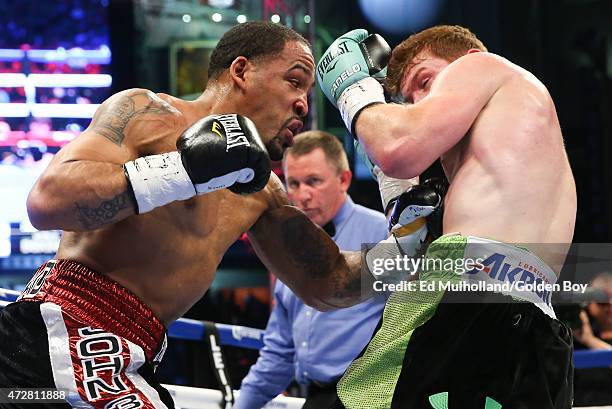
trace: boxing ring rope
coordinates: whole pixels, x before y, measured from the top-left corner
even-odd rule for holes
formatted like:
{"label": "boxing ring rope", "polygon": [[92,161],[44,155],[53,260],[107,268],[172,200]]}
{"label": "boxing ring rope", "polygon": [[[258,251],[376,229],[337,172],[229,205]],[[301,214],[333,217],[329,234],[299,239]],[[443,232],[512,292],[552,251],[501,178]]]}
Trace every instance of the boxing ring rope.
{"label": "boxing ring rope", "polygon": [[[222,400],[222,393],[218,390],[172,385],[163,385],[170,391],[177,407],[186,408],[219,408]],[[215,323],[219,336],[221,346],[233,346],[251,349],[260,349],[263,345],[263,330],[247,327]],[[202,321],[181,318],[173,323],[168,329],[168,337],[179,339],[197,341],[203,341],[205,334],[205,327]],[[574,368],[607,367],[612,367],[612,350],[582,350],[574,352]],[[280,395],[264,407],[268,409],[275,408],[298,409],[303,405],[304,399],[286,397]],[[20,292],[0,288],[0,309],[17,299]],[[612,406],[602,407],[576,408],[577,409],[612,409]],[[235,391],[235,396],[239,396],[239,391]]]}

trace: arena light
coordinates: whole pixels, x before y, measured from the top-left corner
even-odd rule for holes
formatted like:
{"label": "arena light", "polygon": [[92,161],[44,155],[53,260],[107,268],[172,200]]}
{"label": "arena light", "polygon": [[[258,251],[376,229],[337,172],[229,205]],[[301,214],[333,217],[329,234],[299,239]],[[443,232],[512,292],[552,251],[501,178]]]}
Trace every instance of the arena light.
{"label": "arena light", "polygon": [[279,23],[281,19],[279,15],[277,14],[273,14],[270,19],[274,23]]}
{"label": "arena light", "polygon": [[363,14],[369,22],[380,30],[397,35],[406,35],[409,33],[417,31],[432,24],[443,8],[445,0],[430,0],[426,1],[418,0],[357,0]]}
{"label": "arena light", "polygon": [[36,87],[88,87],[92,88],[97,87],[110,87],[112,84],[112,77],[107,74],[32,74],[28,76],[29,81]]}
{"label": "arena light", "polygon": [[111,61],[111,52],[109,46],[103,45],[97,50],[86,50],[78,48],[75,48],[67,50],[61,47],[54,50],[49,50],[37,49],[28,51],[28,59],[35,62],[53,62],[70,60],[75,59],[83,59],[87,61],[87,63],[100,64],[109,64]]}
{"label": "arena light", "polygon": [[217,8],[229,8],[233,6],[234,6],[234,0],[208,0],[208,2],[209,6]]}
{"label": "arena light", "polygon": [[2,73],[0,76],[0,87],[11,87],[15,88],[20,87],[24,87],[26,83],[27,79],[26,75],[22,73]]}
{"label": "arena light", "polygon": [[246,22],[247,20],[247,19],[246,15],[242,14],[241,14],[236,17],[237,22],[241,24]]}
{"label": "arena light", "polygon": [[112,77],[107,74],[30,74],[28,77],[21,73],[0,73],[0,87],[25,87],[29,85],[37,87],[88,87],[92,88],[103,87],[110,87],[112,84]]}
{"label": "arena light", "polygon": [[217,23],[222,21],[222,14],[218,13],[213,13],[211,17],[214,22],[218,22]]}
{"label": "arena light", "polygon": [[52,118],[92,118],[99,105],[100,104],[43,104],[40,103],[36,104],[31,104],[30,108],[33,117]]}
{"label": "arena light", "polygon": [[25,54],[23,50],[17,49],[0,49],[0,61],[12,61],[19,60],[23,59],[23,58]]}
{"label": "arena light", "polygon": [[10,239],[11,235],[11,230],[10,223],[0,222],[0,258],[5,258],[11,255],[11,243]]}
{"label": "arena light", "polygon": [[[34,49],[27,51],[28,60],[35,62],[53,62],[69,60],[76,58],[85,59],[88,63],[103,64],[109,64],[111,60],[111,53],[110,49],[107,45],[103,45],[97,50],[85,50],[77,48],[68,50],[61,47],[57,49]],[[25,58],[26,52],[20,49],[0,49],[0,61],[19,61]]]}
{"label": "arena light", "polygon": [[187,14],[185,14],[182,16],[182,20],[184,23],[188,23],[191,22],[192,18],[191,15]]}
{"label": "arena light", "polygon": [[23,103],[0,103],[0,117],[10,118],[21,117],[29,117],[30,111],[29,104]]}

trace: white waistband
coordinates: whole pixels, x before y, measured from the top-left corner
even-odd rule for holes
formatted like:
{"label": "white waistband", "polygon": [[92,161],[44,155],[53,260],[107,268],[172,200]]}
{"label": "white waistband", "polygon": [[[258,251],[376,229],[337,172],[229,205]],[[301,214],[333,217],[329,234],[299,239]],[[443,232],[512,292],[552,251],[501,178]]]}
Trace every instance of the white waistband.
{"label": "white waistband", "polygon": [[467,282],[482,281],[486,283],[487,289],[523,300],[531,302],[552,318],[557,319],[551,304],[552,291],[557,280],[557,276],[552,269],[537,256],[527,250],[505,243],[473,236],[467,236],[464,259],[479,260],[476,267],[462,275],[462,280]]}

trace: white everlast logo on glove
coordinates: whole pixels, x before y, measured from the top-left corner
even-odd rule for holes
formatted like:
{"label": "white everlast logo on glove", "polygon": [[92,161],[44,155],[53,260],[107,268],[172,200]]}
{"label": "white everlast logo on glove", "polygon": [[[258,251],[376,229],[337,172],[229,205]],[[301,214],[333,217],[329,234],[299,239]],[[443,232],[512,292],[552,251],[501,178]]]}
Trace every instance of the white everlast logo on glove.
{"label": "white everlast logo on glove", "polygon": [[212,124],[212,131],[217,134],[222,138],[223,138],[220,132],[219,125],[223,127],[224,134],[226,135],[227,145],[226,151],[227,151],[238,146],[250,146],[249,142],[240,125],[236,114],[230,114],[226,115],[220,115],[215,118],[219,121]]}
{"label": "white everlast logo on glove", "polygon": [[325,54],[319,62],[318,71],[321,79],[325,73],[326,74],[330,71],[335,68],[335,64],[329,68],[329,64],[333,61],[339,56],[345,53],[350,52],[347,46],[347,41],[343,41],[337,44],[337,48],[332,52]]}

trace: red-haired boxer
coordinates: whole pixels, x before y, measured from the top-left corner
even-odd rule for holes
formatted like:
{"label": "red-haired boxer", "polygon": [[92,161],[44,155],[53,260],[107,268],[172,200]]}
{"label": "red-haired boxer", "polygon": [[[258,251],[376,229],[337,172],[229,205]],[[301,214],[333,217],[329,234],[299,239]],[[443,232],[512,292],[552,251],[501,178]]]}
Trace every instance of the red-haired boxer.
{"label": "red-haired boxer", "polygon": [[[550,300],[550,289],[557,279],[573,236],[576,213],[576,189],[553,102],[545,86],[532,74],[502,57],[487,52],[481,41],[465,27],[440,25],[412,35],[394,49],[387,71],[381,61],[390,48],[380,36],[369,36],[366,30],[356,29],[338,38],[324,54],[316,68],[320,86],[330,101],[338,107],[348,129],[353,133],[371,159],[389,177],[410,178],[420,174],[439,157],[450,185],[444,204],[443,236],[429,245],[415,290],[392,293],[385,309],[382,325],[360,358],[350,366],[338,386],[339,399],[346,408],[543,408],[570,409],[572,404],[572,341],[569,329],[556,319]],[[403,104],[386,103],[383,89],[377,79],[386,73],[390,93],[400,93]],[[487,291],[460,291],[471,283]]]}

